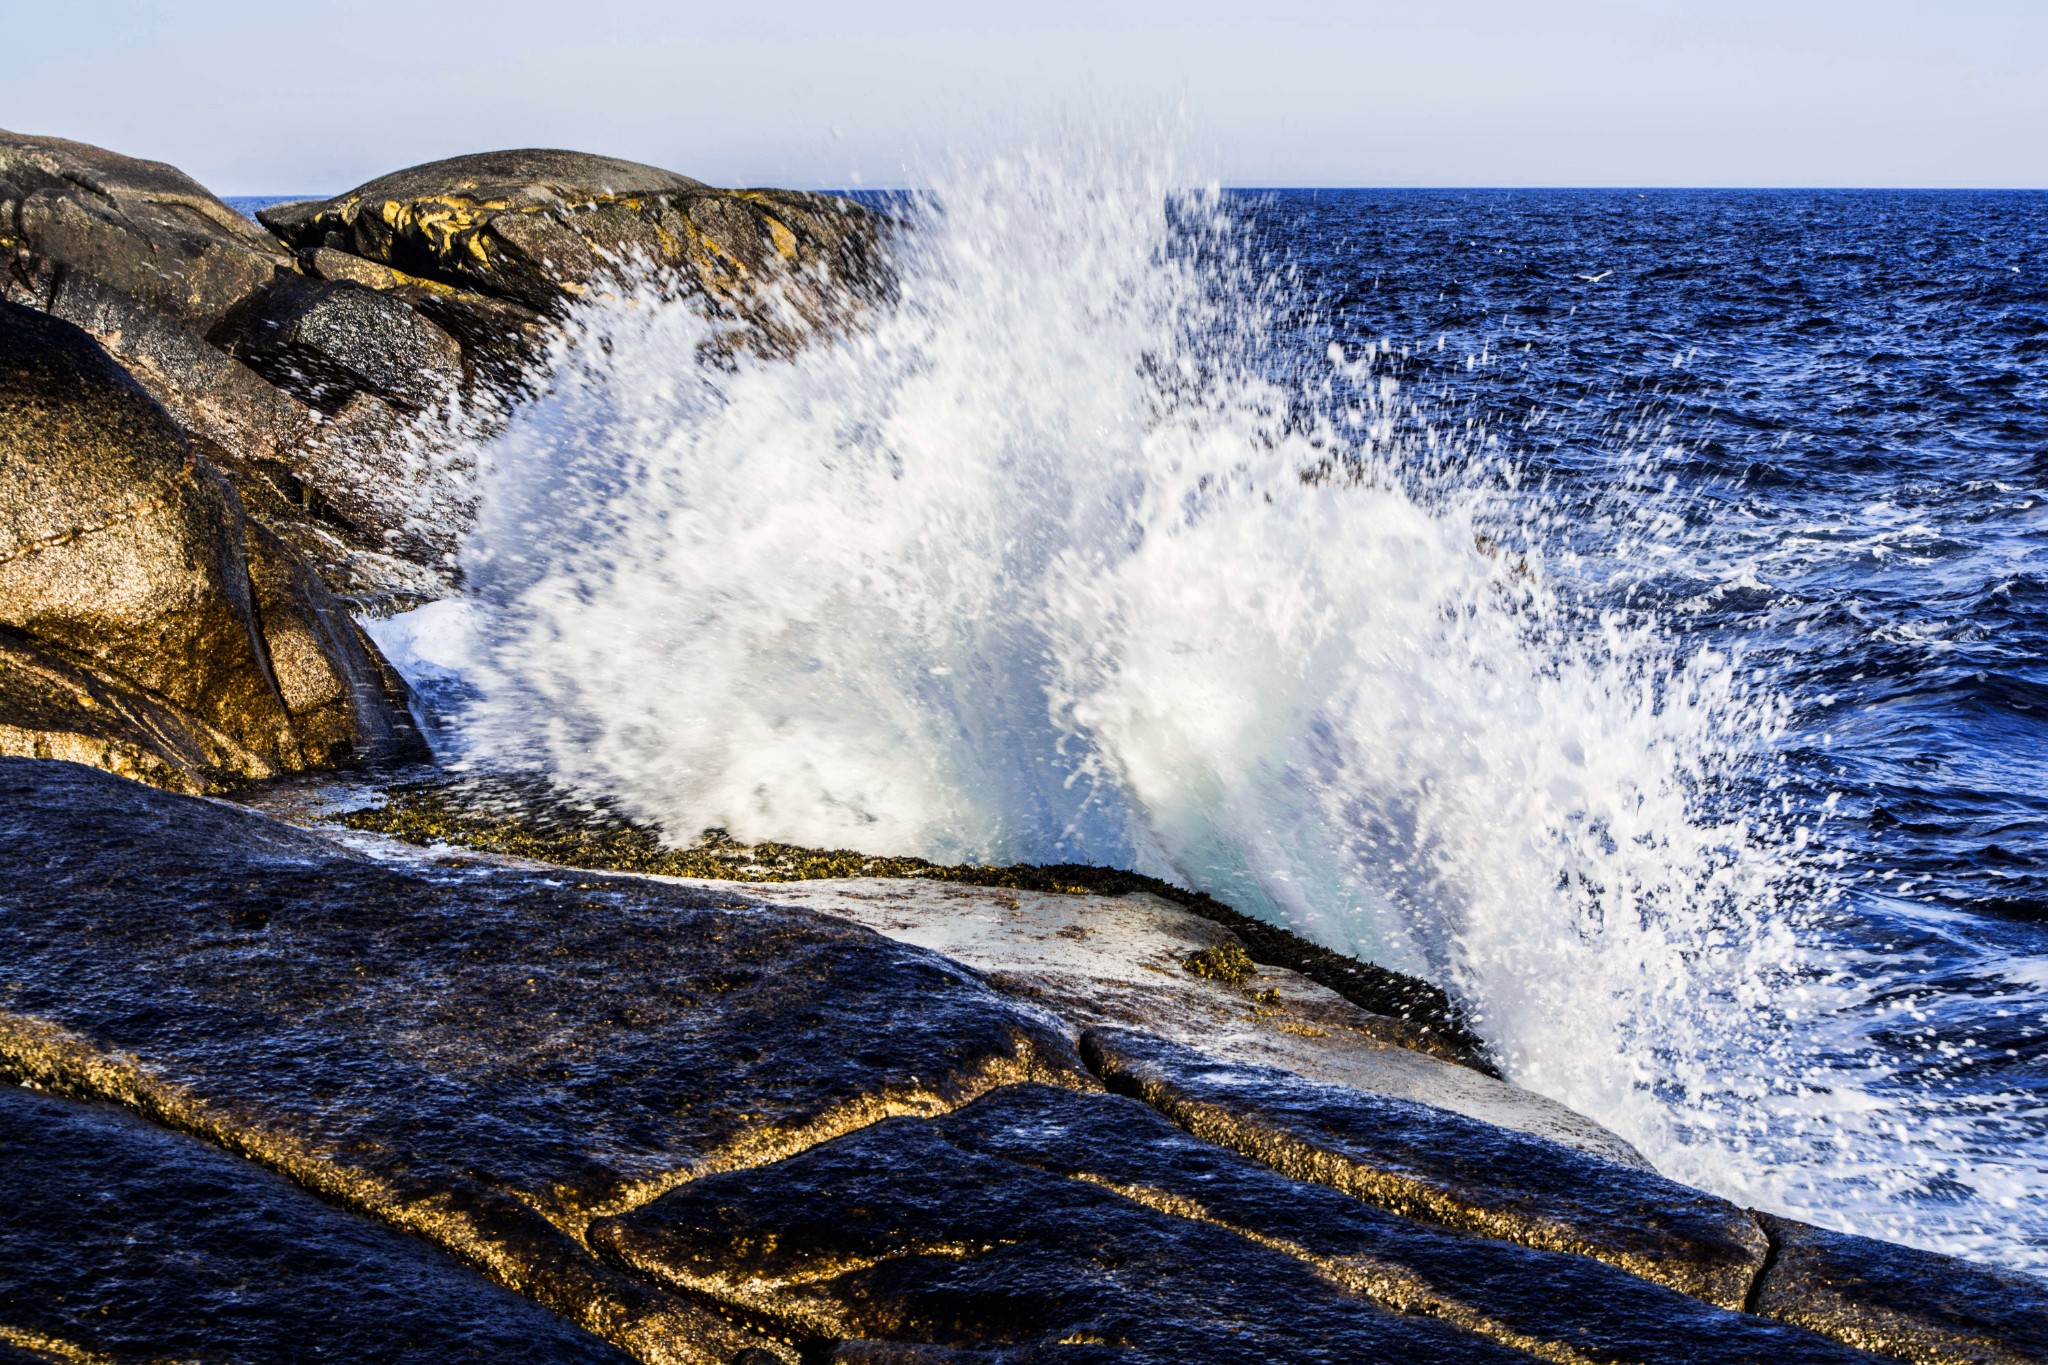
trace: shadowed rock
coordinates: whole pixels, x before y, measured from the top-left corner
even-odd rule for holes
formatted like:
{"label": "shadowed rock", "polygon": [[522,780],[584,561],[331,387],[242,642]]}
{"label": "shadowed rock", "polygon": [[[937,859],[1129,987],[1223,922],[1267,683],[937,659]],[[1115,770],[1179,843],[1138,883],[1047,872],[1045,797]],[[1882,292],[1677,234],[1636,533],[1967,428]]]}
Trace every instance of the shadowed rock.
{"label": "shadowed rock", "polygon": [[286,277],[254,294],[214,331],[213,340],[272,383],[323,413],[338,413],[352,396],[365,392],[415,410],[453,396],[464,380],[463,352],[456,340],[396,295],[356,283]]}
{"label": "shadowed rock", "polygon": [[[14,700],[0,717],[6,751],[86,758],[80,736],[113,744],[124,754],[112,767],[189,791],[362,759],[406,757],[423,751],[404,709],[404,690],[293,549],[248,523],[234,489],[189,447],[177,426],[96,343],[76,326],[0,301],[0,627],[13,628],[9,656],[21,661],[32,643],[44,654],[0,691]],[[98,690],[60,680],[84,672],[105,680]]]}
{"label": "shadowed rock", "polygon": [[0,1314],[0,1340],[48,1353],[25,1358],[137,1363],[183,1358],[232,1365],[332,1360],[372,1365],[440,1365],[444,1362],[624,1365],[616,1350],[405,1235],[331,1207],[251,1163],[115,1110],[7,1087],[0,1094]]}
{"label": "shadowed rock", "polygon": [[1330,1185],[1394,1212],[1537,1248],[1589,1256],[1724,1308],[1742,1309],[1765,1258],[1768,1241],[1750,1214],[1732,1204],[1638,1168],[1613,1163],[1543,1138],[1499,1128],[1441,1109],[1383,1095],[1312,1083],[1272,1069],[1219,1063],[1190,1050],[1143,1034],[1098,1029],[1082,1036],[1083,1053],[1111,1090],[1145,1100],[1197,1136],[1235,1149],[1293,1177]]}
{"label": "shadowed rock", "polygon": [[[998,1360],[1242,1361],[1509,1361],[1527,1357],[1440,1323],[1393,1315],[1346,1293],[1300,1260],[1209,1224],[1146,1207],[1102,1186],[971,1150],[953,1139],[948,1125],[896,1119],[760,1170],[708,1178],[593,1229],[593,1241],[621,1262],[682,1290],[694,1290],[787,1322],[794,1335],[977,1348]],[[906,1359],[869,1347],[851,1359]]]}
{"label": "shadowed rock", "polygon": [[[888,1359],[876,1337],[914,1335],[939,1344],[1043,1342],[1081,1333],[1120,1338],[1139,1351],[1211,1360],[1216,1318],[1233,1319],[1245,1344],[1291,1360],[1302,1349],[1227,1287],[1266,1285],[1286,1310],[1327,1301],[1332,1288],[1391,1313],[1434,1320],[1537,1356],[1578,1361],[1827,1362],[1843,1365],[1867,1357],[1802,1331],[1713,1307],[1585,1258],[1542,1252],[1404,1220],[1331,1189],[1296,1181],[1180,1131],[1155,1111],[1130,1099],[1016,1085],[928,1124],[889,1124],[774,1168],[710,1180],[597,1226],[592,1239],[629,1265],[677,1284],[785,1315],[820,1334],[868,1338],[858,1359]],[[1309,1350],[1436,1360],[1441,1343],[1370,1335],[1385,1320],[1353,1309]],[[1213,1299],[1190,1306],[1184,1282],[1153,1290],[1143,1275],[1169,1276],[1164,1263],[1127,1275],[1149,1241],[1171,1242],[1184,1263],[1170,1272],[1217,1291]],[[1181,1234],[1139,1210],[1237,1234],[1238,1242]],[[1299,1291],[1304,1267],[1321,1281],[1310,1295]],[[1145,1308],[1140,1288],[1161,1296]]]}
{"label": "shadowed rock", "polygon": [[579,1241],[589,1218],[630,1208],[684,1180],[771,1160],[893,1114],[938,1114],[1001,1084],[1036,1078],[1093,1087],[1064,1038],[949,961],[818,915],[734,905],[703,894],[624,880],[380,864],[250,812],[157,792],[70,765],[0,759],[0,845],[18,851],[0,898],[0,1067],[49,1087],[112,1100],[258,1159],[318,1191],[428,1237],[647,1360],[696,1359],[748,1343],[714,1318],[602,1268]]}
{"label": "shadowed rock", "polygon": [[0,132],[0,251],[5,253],[6,297],[49,309],[52,291],[65,274],[92,276],[156,312],[202,333],[234,306],[291,264],[274,240],[178,169],[69,140]]}
{"label": "shadowed rock", "polygon": [[2048,1287],[2035,1277],[2007,1273],[1935,1253],[1821,1229],[1788,1219],[1759,1215],[1773,1242],[1773,1257],[1755,1296],[1755,1309],[1859,1347],[1925,1365],[2035,1365],[2048,1360]]}

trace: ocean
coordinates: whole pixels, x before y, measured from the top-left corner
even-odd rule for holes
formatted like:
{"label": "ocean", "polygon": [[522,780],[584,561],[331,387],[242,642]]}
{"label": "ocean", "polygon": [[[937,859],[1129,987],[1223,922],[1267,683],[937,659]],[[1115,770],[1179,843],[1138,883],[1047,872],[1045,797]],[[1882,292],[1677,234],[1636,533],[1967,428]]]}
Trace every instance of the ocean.
{"label": "ocean", "polygon": [[589,301],[571,320],[544,393],[463,445],[443,472],[477,508],[462,554],[465,595],[372,627],[433,704],[449,761],[543,772],[692,839],[699,831],[962,861],[1098,861],[1173,879],[1343,950],[1442,982],[1470,1011],[1505,1075],[1601,1119],[1674,1177],[1809,1220],[2048,1274],[2048,194],[1947,192],[1203,190],[1170,151],[1076,138],[941,166],[919,194],[868,197],[900,221],[894,287],[860,330],[787,359],[736,353],[693,307],[649,291]]}

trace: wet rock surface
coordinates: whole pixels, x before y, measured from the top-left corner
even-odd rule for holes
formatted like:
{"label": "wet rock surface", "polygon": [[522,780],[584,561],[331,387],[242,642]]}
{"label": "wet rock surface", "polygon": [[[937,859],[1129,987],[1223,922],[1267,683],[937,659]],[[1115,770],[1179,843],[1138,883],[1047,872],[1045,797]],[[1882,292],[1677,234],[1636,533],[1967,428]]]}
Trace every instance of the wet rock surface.
{"label": "wet rock surface", "polygon": [[249,1162],[113,1109],[5,1086],[0,1094],[0,1337],[30,1358],[150,1363],[171,1358],[239,1365],[312,1361],[381,1363],[504,1362],[623,1365],[626,1357],[558,1317],[480,1277],[418,1240],[337,1209]]}
{"label": "wet rock surface", "polygon": [[[1772,1258],[1750,1258],[1751,1215],[1641,1170],[1441,1109],[1204,1057],[1130,1032],[1091,1030],[1077,1055],[1058,1021],[961,965],[830,917],[764,903],[782,887],[694,886],[410,852],[362,834],[353,848],[236,806],[169,795],[70,764],[0,759],[0,844],[11,860],[0,894],[0,1076],[120,1107],[233,1169],[246,1157],[318,1196],[320,1212],[367,1235],[393,1225],[644,1362],[1262,1360],[1849,1361],[1868,1350],[1916,1361],[2041,1359],[2027,1326],[2042,1296],[1989,1271],[1951,1285],[1941,1258],[1775,1223]],[[50,1343],[0,1319],[0,1342],[44,1359]],[[137,1246],[149,1247],[155,1204],[136,1193]],[[1730,1266],[1752,1266],[1730,1305]],[[25,1148],[24,1181],[48,1156]]]}
{"label": "wet rock surface", "polygon": [[[592,1239],[628,1264],[674,1283],[756,1303],[826,1335],[902,1335],[908,1325],[933,1345],[1005,1343],[1026,1348],[1080,1336],[1118,1342],[1145,1359],[1472,1358],[1479,1340],[1553,1358],[1593,1361],[1848,1362],[1868,1357],[1806,1332],[1706,1305],[1596,1262],[1417,1225],[1328,1188],[1303,1184],[1186,1133],[1139,1101],[1027,1085],[1007,1088],[938,1120],[891,1122],[771,1168],[714,1178],[598,1226]],[[1372,1308],[1456,1332],[1400,1332]]]}
{"label": "wet rock surface", "polygon": [[[1253,963],[1229,928],[1154,894],[1135,890],[1116,896],[870,877],[806,880],[774,887],[773,899],[847,918],[909,943],[932,949],[983,971],[1003,990],[1041,1004],[1076,1027],[1129,1028],[1175,1040],[1219,1059],[1278,1067],[1303,1077],[1423,1101],[1496,1125],[1545,1136],[1625,1164],[1648,1165],[1623,1138],[1560,1104],[1443,1057],[1410,1022],[1370,1012],[1292,970]],[[1205,968],[1219,956],[1241,965],[1227,980]]]}
{"label": "wet rock surface", "polygon": [[1332,1186],[1394,1212],[1541,1249],[1587,1255],[1724,1308],[1742,1309],[1766,1258],[1768,1239],[1749,1212],[1645,1170],[1599,1159],[1574,1148],[1398,1098],[1310,1083],[1277,1070],[1223,1064],[1162,1040],[1131,1032],[1095,1029],[1082,1038],[1083,1053],[1111,1090],[1146,1100],[1197,1136],[1237,1150],[1291,1176]]}
{"label": "wet rock surface", "polygon": [[0,760],[0,844],[19,853],[0,899],[0,1068],[53,1089],[112,1100],[259,1160],[324,1194],[428,1237],[646,1359],[688,1359],[719,1321],[629,1282],[591,1261],[578,1240],[587,1221],[713,1171],[765,1162],[892,1114],[941,1112],[998,1085],[1031,1078],[1094,1086],[1062,1036],[955,964],[825,917],[735,904],[672,888],[470,868],[428,870],[387,867],[243,810],[171,796],[71,765]]}
{"label": "wet rock surface", "polygon": [[1361,1360],[1506,1361],[1523,1357],[1453,1328],[1389,1314],[1345,1293],[1299,1260],[1208,1224],[1147,1208],[1109,1189],[964,1148],[941,1125],[894,1120],[761,1170],[704,1180],[594,1230],[593,1240],[609,1254],[676,1287],[745,1302],[813,1337],[894,1340],[954,1347],[1010,1348],[998,1358],[1163,1361]]}
{"label": "wet rock surface", "polygon": [[0,301],[0,627],[11,631],[0,688],[0,751],[86,759],[184,790],[211,790],[237,781],[364,760],[395,760],[425,753],[405,708],[406,693],[295,550],[248,521],[236,492],[188,443],[175,422],[84,331],[48,315]]}
{"label": "wet rock surface", "polygon": [[1755,1311],[1798,1324],[1872,1351],[1925,1365],[2007,1365],[2048,1360],[2048,1287],[2033,1277],[2007,1273],[1938,1254],[1817,1228],[1790,1219],[1759,1215],[1773,1242],[1773,1256],[1753,1298]]}

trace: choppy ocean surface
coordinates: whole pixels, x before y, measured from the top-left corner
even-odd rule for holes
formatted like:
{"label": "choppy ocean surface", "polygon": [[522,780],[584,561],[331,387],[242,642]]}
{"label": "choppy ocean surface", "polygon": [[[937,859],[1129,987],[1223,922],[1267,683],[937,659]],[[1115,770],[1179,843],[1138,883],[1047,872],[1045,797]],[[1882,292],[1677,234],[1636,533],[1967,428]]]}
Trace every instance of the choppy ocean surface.
{"label": "choppy ocean surface", "polygon": [[651,296],[594,301],[574,319],[549,390],[455,462],[480,511],[463,553],[467,596],[375,627],[439,707],[451,758],[547,770],[690,837],[700,830],[946,858],[1122,863],[1202,888],[1334,946],[1442,981],[1472,1009],[1508,1075],[1608,1122],[1672,1175],[1810,1220],[2048,1273],[2048,194],[1504,191],[1193,192],[1169,155],[1061,143],[955,166],[920,196],[878,200],[905,221],[896,295],[864,331],[786,362],[726,358],[693,308]]}

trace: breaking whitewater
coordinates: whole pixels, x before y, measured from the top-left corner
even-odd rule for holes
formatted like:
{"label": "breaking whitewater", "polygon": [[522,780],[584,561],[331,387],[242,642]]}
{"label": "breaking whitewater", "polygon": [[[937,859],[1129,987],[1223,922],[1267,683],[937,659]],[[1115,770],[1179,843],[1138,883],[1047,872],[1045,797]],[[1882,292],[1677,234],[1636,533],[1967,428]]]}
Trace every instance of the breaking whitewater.
{"label": "breaking whitewater", "polygon": [[[1195,192],[1174,156],[1059,142],[960,165],[882,206],[898,220],[892,293],[852,331],[779,359],[729,346],[695,306],[651,294],[588,300],[557,344],[551,382],[452,462],[477,519],[460,552],[465,595],[369,626],[435,707],[444,760],[546,775],[656,823],[679,844],[704,832],[957,862],[1096,862],[1172,879],[1345,952],[1443,983],[1470,1011],[1505,1076],[1601,1120],[1677,1179],[1815,1222],[2038,1270],[2048,1267],[2042,1091],[2021,1073],[1969,1070],[1972,1060],[2017,1052],[1941,1002],[1954,964],[1904,952],[1864,891],[1872,856],[1851,782],[1814,765],[1816,690],[1739,618],[1770,615],[1774,542],[1745,547],[1683,393],[1606,392],[1573,336],[1617,324],[1598,315],[1599,252],[1525,204],[1521,234],[1492,207]],[[1488,250],[1537,262],[1510,280],[1549,311],[1532,323],[1504,287],[1474,290],[1460,214],[1488,216]],[[1999,1009],[2038,1018],[2045,959],[2004,950]],[[1898,1040],[1912,1012],[1934,1020],[1948,1068]],[[1681,377],[1701,338],[1660,336],[1655,364]],[[1546,416],[1585,434],[1572,461],[1536,437]],[[1448,222],[1386,247],[1389,221]]]}

